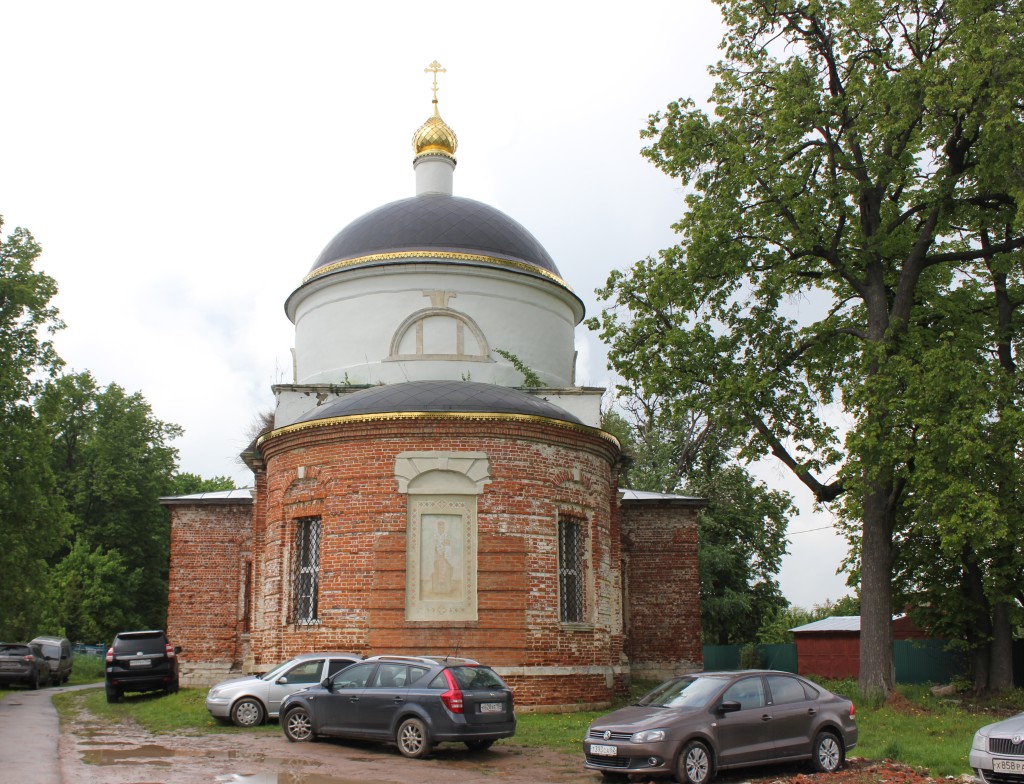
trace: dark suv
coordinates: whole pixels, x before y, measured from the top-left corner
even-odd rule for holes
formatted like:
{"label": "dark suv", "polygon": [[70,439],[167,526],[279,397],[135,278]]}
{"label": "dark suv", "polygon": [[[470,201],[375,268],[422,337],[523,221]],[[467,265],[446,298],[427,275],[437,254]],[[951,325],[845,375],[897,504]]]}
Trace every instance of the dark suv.
{"label": "dark suv", "polygon": [[109,703],[119,702],[126,691],[149,691],[162,690],[169,694],[178,691],[179,685],[177,654],[181,652],[180,646],[172,646],[167,640],[165,632],[161,630],[123,632],[117,634],[106,654],[106,673],[105,678],[106,696]]}
{"label": "dark suv", "polygon": [[283,701],[280,710],[280,725],[290,741],[307,741],[324,736],[393,741],[404,756],[422,759],[430,754],[434,744],[441,742],[462,742],[473,751],[489,748],[496,739],[514,736],[516,726],[512,692],[493,670],[469,659],[446,657],[376,656],[350,666],[318,685],[292,694]]}

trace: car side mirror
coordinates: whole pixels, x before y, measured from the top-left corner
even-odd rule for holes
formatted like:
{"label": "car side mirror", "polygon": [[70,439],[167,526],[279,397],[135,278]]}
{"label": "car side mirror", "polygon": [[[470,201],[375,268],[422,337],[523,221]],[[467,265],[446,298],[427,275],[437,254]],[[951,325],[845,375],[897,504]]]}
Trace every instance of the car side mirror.
{"label": "car side mirror", "polygon": [[176,655],[181,653],[182,651],[182,647],[180,646],[175,646],[173,650]]}
{"label": "car side mirror", "polygon": [[722,714],[739,711],[741,708],[741,703],[737,701],[724,701],[718,705],[717,711]]}
{"label": "car side mirror", "polygon": [[278,684],[287,684],[288,682],[287,676],[282,676],[275,682]]}
{"label": "car side mirror", "polygon": [[320,685],[324,688],[329,691],[334,691],[333,682],[333,678],[327,677],[322,680]]}

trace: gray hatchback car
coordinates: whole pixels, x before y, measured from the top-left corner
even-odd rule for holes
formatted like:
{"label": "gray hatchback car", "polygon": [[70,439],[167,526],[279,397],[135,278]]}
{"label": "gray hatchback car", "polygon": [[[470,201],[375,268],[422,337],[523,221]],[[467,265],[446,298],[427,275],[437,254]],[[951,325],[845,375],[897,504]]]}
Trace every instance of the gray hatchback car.
{"label": "gray hatchback car", "polygon": [[799,676],[777,671],[727,671],[694,673],[672,679],[658,686],[634,704],[601,717],[591,724],[582,743],[586,767],[612,779],[631,773],[674,774],[682,784],[705,784],[720,770],[770,763],[810,760],[815,770],[828,773],[842,767],[846,752],[855,746],[858,735],[852,703]]}
{"label": "gray hatchback car", "polygon": [[321,736],[388,741],[395,743],[403,756],[414,758],[429,756],[435,743],[462,742],[471,750],[481,751],[490,747],[496,740],[514,736],[516,725],[512,691],[493,670],[472,660],[452,657],[374,656],[351,666],[319,685],[295,693],[285,699],[280,708],[280,723],[285,736],[292,741],[309,741]]}

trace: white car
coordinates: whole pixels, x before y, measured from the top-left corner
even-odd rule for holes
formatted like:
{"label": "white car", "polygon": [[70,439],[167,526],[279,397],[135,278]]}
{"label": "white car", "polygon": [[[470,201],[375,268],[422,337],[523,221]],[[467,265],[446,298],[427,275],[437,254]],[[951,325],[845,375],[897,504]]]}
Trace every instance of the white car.
{"label": "white car", "polygon": [[993,784],[997,782],[1020,781],[1024,772],[1024,712],[1008,719],[984,726],[975,734],[969,756],[969,764],[974,770],[978,781],[984,784]]}
{"label": "white car", "polygon": [[259,725],[269,718],[277,718],[280,705],[283,699],[294,692],[317,684],[363,658],[359,654],[347,653],[325,652],[302,654],[274,668],[262,676],[255,675],[232,679],[219,683],[211,688],[206,699],[206,707],[212,716],[245,727]]}

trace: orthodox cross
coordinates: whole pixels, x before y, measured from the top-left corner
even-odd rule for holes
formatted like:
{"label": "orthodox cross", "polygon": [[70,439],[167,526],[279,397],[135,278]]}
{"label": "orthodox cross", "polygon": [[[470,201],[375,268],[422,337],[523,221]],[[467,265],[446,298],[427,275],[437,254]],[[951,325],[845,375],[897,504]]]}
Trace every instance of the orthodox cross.
{"label": "orthodox cross", "polygon": [[432,87],[433,93],[433,103],[437,104],[437,90],[438,92],[437,75],[439,72],[446,73],[446,69],[442,67],[440,63],[435,59],[428,67],[424,69],[425,73],[433,72],[433,83]]}

